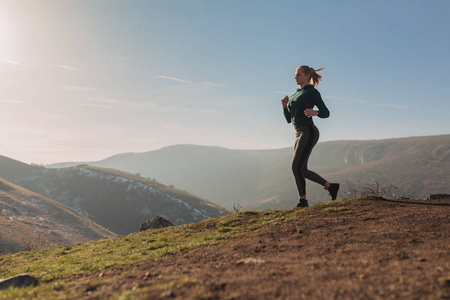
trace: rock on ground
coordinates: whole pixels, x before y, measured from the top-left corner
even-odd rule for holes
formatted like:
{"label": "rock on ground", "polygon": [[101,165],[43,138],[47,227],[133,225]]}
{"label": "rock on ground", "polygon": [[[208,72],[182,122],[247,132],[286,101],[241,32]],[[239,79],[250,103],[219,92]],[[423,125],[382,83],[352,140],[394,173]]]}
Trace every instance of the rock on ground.
{"label": "rock on ground", "polygon": [[24,287],[32,285],[34,286],[37,285],[37,280],[32,276],[25,274],[21,274],[16,276],[5,279],[0,279],[0,290],[3,289],[7,289],[11,287]]}
{"label": "rock on ground", "polygon": [[162,217],[158,216],[156,216],[149,220],[148,220],[140,226],[140,231],[144,231],[150,229],[157,229],[171,226],[175,226],[171,222]]}

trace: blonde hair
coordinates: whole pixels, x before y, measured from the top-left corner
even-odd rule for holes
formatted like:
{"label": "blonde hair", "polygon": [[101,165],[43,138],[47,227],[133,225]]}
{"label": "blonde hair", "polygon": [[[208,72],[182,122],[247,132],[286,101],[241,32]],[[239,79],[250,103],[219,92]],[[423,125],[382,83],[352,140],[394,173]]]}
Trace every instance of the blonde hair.
{"label": "blonde hair", "polygon": [[310,77],[313,83],[314,87],[317,87],[322,79],[323,76],[316,73],[324,69],[323,67],[318,69],[315,69],[306,65],[304,65],[298,68],[303,71],[304,74],[310,75]]}

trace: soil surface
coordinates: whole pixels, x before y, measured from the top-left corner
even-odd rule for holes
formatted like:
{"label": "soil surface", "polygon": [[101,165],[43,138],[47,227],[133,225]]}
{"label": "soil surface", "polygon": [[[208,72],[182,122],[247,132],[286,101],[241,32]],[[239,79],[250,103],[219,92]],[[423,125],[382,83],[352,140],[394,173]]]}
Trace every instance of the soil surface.
{"label": "soil surface", "polygon": [[[145,299],[450,299],[450,197],[440,199],[422,200],[403,199],[399,200],[367,199],[352,201],[338,201],[333,209],[316,206],[308,208],[312,217],[295,220],[258,230],[244,240],[228,241],[220,245],[201,248],[159,259],[155,259],[128,266],[120,270],[114,269],[91,275],[91,279],[102,277],[105,283],[98,287],[90,287],[85,283],[89,277],[75,278],[86,291],[86,299],[104,299],[128,290],[135,290],[132,298]],[[202,222],[191,226],[197,230],[205,230],[215,223]],[[164,289],[160,288],[162,284],[166,284]]]}

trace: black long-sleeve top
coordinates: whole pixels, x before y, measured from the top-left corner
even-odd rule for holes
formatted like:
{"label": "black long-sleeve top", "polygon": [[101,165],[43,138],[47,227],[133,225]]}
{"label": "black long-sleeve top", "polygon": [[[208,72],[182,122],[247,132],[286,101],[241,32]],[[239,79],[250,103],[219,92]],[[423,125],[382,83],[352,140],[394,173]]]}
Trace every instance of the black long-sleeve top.
{"label": "black long-sleeve top", "polygon": [[313,85],[307,85],[302,88],[297,90],[290,98],[286,108],[284,108],[284,115],[288,123],[293,123],[295,129],[302,127],[306,125],[313,124],[312,117],[308,117],[303,113],[307,109],[312,109],[315,105],[318,109],[318,117],[323,118],[329,117],[330,113],[328,109],[323,101],[319,92]]}

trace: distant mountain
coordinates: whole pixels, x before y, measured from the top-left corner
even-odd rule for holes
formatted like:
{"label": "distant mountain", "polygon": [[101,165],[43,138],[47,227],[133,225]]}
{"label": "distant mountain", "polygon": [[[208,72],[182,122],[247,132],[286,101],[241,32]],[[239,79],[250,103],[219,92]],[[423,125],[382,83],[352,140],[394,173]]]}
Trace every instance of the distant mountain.
{"label": "distant mountain", "polygon": [[103,238],[118,237],[114,233],[104,228],[62,204],[37,194],[4,180],[0,180],[0,254],[11,253],[26,250],[30,250],[85,242]]}
{"label": "distant mountain", "polygon": [[[239,204],[244,208],[254,208],[259,209],[292,207],[298,198],[291,171],[292,148],[269,150],[231,150],[218,147],[209,147],[190,145],[178,145],[143,153],[129,153],[117,155],[97,162],[88,162],[92,165],[118,169],[133,173],[139,173],[143,176],[154,178],[163,183],[173,185],[231,209],[234,204]],[[309,161],[309,168],[317,172],[330,181],[336,181],[341,183],[340,197],[345,196],[346,184],[350,182],[362,184],[378,181],[382,185],[395,185],[411,196],[424,197],[431,193],[450,193],[450,135],[435,136],[417,137],[364,141],[342,141],[326,142],[317,144]],[[323,187],[307,182],[308,198],[314,202],[323,202],[330,199]],[[51,165],[58,168],[64,164]]]}
{"label": "distant mountain", "polygon": [[4,157],[0,157],[0,176],[37,193],[55,200],[68,206],[86,217],[118,234],[126,234],[138,231],[141,224],[147,220],[157,215],[165,218],[176,225],[195,222],[214,217],[223,215],[228,213],[227,209],[183,191],[163,185],[156,181],[121,171],[84,165],[80,166],[60,169],[50,169],[43,167],[27,165]]}

